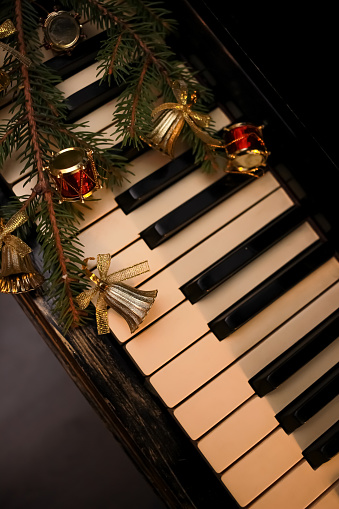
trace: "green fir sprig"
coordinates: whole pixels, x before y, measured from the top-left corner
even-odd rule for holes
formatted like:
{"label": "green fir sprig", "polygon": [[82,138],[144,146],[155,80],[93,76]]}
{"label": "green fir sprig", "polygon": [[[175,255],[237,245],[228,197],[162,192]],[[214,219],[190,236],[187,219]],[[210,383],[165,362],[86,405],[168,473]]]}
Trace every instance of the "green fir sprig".
{"label": "green fir sprig", "polygon": [[[38,36],[39,15],[33,0],[3,0],[1,4],[0,24],[7,19],[13,20],[17,33],[3,41],[33,61],[28,69],[10,54],[6,54],[2,68],[11,78],[11,87],[7,94],[13,105],[10,111],[10,118],[0,123],[0,168],[13,153],[23,165],[22,171],[31,194],[14,198],[1,214],[7,218],[20,209],[25,209],[36,229],[37,239],[41,246],[47,293],[65,330],[86,323],[86,317],[75,305],[75,297],[88,286],[82,272],[83,249],[78,239],[81,211],[70,203],[59,203],[59,198],[50,184],[44,169],[53,152],[72,146],[77,146],[92,150],[97,169],[105,184],[110,188],[121,183],[128,175],[127,163],[119,151],[112,149],[112,140],[99,133],[90,132],[85,124],[68,124],[64,95],[56,86],[60,81],[59,76],[43,63],[40,40]],[[152,111],[157,101],[170,102],[174,100],[172,85],[175,80],[183,80],[187,85],[189,93],[196,92],[200,99],[194,107],[196,111],[206,112],[211,99],[211,92],[196,79],[195,74],[179,59],[166,42],[169,33],[175,29],[176,23],[171,14],[161,3],[144,0],[113,0],[102,2],[95,0],[64,0],[63,7],[79,13],[83,19],[95,23],[108,34],[98,54],[98,77],[124,85],[111,121],[116,127],[115,137],[121,140],[121,146],[130,145],[139,146],[152,128]],[[200,140],[186,124],[183,131],[183,137],[192,149],[196,159],[206,171],[212,171],[217,152]]]}

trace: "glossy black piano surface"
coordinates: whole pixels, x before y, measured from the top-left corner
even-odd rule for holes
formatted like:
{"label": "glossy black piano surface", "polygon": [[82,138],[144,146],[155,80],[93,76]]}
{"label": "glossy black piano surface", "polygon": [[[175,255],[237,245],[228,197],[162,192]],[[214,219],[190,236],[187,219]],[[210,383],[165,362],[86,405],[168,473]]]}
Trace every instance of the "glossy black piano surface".
{"label": "glossy black piano surface", "polygon": [[[338,103],[332,81],[334,36],[329,27],[333,22],[322,13],[297,15],[272,9],[264,12],[256,7],[227,7],[216,0],[206,2],[202,0],[174,0],[166,2],[179,21],[178,33],[171,36],[170,43],[180,56],[198,70],[200,79],[213,89],[217,104],[232,121],[250,121],[264,124],[265,141],[271,153],[269,162],[272,173],[296,205],[302,208],[301,219],[308,218],[329,253],[326,259],[338,255],[339,223],[337,210],[339,182],[338,157],[335,141]],[[214,438],[220,430],[216,423],[210,426],[211,434],[201,426],[200,431],[190,431],[191,424],[185,428],[185,404],[189,410],[191,392],[199,398],[198,388],[185,389],[178,386],[176,395],[162,393],[159,388],[163,371],[159,365],[140,361],[138,370],[130,357],[138,356],[138,342],[129,342],[119,329],[98,339],[95,326],[73,331],[63,338],[43,296],[30,294],[19,297],[19,301],[72,378],[170,508],[214,509],[240,507],[225,486],[233,486],[233,472],[241,465],[236,454],[224,465],[217,459],[213,469],[208,461]],[[191,160],[184,155],[176,167],[171,167],[169,181],[160,176],[160,189],[144,181],[136,191],[141,194],[140,203],[130,202],[130,197],[117,192],[117,203],[127,218],[146,204],[152,207],[152,200],[158,194],[196,171]],[[209,387],[208,379],[216,385],[225,376],[225,393],[235,392],[237,382],[226,377],[236,365],[235,359],[238,354],[246,372],[246,355],[240,350],[227,367],[214,369],[201,384],[204,389]],[[330,485],[313,497],[324,502],[320,509],[332,509],[339,500],[338,487]],[[261,409],[264,404],[248,385],[248,394],[238,401],[246,416],[249,407]],[[180,367],[181,355],[175,354],[177,363],[164,362],[173,380],[186,378]],[[72,67],[62,56],[51,62],[55,68],[63,68],[63,80],[73,74]],[[156,251],[159,244],[165,249],[168,238],[176,235],[185,222],[149,248]],[[266,431],[274,443],[276,435],[287,435],[278,425],[278,420]],[[2,180],[0,199],[5,202],[11,188]],[[206,330],[202,324],[202,345],[212,339],[206,322]],[[334,291],[323,306],[339,304],[338,295]],[[179,308],[185,298],[179,290],[173,308]],[[334,405],[339,397],[332,387],[328,405]],[[84,226],[82,239],[88,239],[92,219]],[[80,68],[86,65],[79,45],[74,60],[81,59]],[[297,459],[296,467],[311,468],[303,459]],[[266,366],[262,365],[248,374],[248,380]],[[180,267],[175,255],[167,262]],[[220,422],[227,427],[229,419],[221,415]],[[189,355],[191,349],[188,342],[182,353]],[[289,402],[292,406],[299,394],[292,394]],[[233,408],[229,414],[235,423],[237,414]],[[283,326],[289,327],[287,316],[281,319]],[[276,193],[275,183],[266,195]],[[213,290],[225,281],[213,282]],[[288,318],[299,320],[292,310]],[[301,303],[295,314],[306,309]],[[142,239],[144,230],[140,227],[137,233]],[[177,288],[190,281],[188,276]],[[274,333],[283,328],[280,321]],[[253,447],[254,459],[256,452],[262,447]],[[322,381],[321,373],[313,382]],[[155,328],[161,320],[155,317]],[[309,502],[306,507],[319,507]],[[192,222],[201,216],[194,214]],[[289,507],[294,508],[292,497]],[[165,307],[164,316],[170,312]],[[333,281],[328,287],[336,287]],[[260,438],[260,446],[266,442]],[[274,395],[272,405],[275,409]]]}

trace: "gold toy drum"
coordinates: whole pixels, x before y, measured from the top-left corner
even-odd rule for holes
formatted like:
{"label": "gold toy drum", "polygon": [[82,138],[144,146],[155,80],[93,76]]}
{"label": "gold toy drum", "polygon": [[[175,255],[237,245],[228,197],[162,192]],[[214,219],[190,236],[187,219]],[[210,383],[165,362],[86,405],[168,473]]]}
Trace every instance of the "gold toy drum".
{"label": "gold toy drum", "polygon": [[45,41],[45,46],[54,50],[64,52],[64,51],[68,52],[74,48],[79,41],[82,27],[78,22],[77,15],[73,15],[66,11],[56,11],[50,13],[45,20],[43,26]]}
{"label": "gold toy drum", "polygon": [[91,150],[87,151],[80,148],[72,147],[61,150],[51,158],[49,166],[46,168],[50,175],[61,197],[61,201],[72,201],[83,200],[91,195],[96,189],[100,188],[98,181],[98,177]]}
{"label": "gold toy drum", "polygon": [[224,129],[223,136],[225,143],[226,154],[229,160],[229,166],[240,172],[249,173],[254,172],[265,165],[269,154],[264,143],[262,133],[262,126],[257,126],[246,123],[238,123]]}

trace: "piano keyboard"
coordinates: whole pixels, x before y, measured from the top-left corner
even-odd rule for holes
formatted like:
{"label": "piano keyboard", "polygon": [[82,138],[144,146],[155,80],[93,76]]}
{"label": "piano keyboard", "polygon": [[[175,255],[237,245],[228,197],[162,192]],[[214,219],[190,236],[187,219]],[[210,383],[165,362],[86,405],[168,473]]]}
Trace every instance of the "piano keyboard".
{"label": "piano keyboard", "polygon": [[[94,195],[102,201],[88,203],[90,210],[78,205],[84,213],[79,240],[83,243],[85,257],[94,257],[99,253],[111,253],[111,270],[116,271],[144,260],[149,260],[150,272],[135,277],[130,283],[142,289],[158,289],[159,293],[153,308],[135,334],[131,334],[125,321],[110,309],[109,314],[110,327],[116,339],[145,378],[148,387],[163,403],[178,424],[240,506],[256,509],[334,509],[339,503],[338,482],[339,470],[338,439],[338,370],[339,340],[336,334],[339,296],[339,263],[303,212],[281,185],[272,170],[259,179],[243,176],[225,176],[221,171],[209,176],[194,166],[192,158],[184,146],[180,146],[174,161],[154,150],[146,150],[132,161],[130,179],[112,193],[103,188]],[[106,104],[82,103],[86,95],[77,93],[96,82],[96,65],[92,63],[58,85],[72,104],[72,117],[88,124],[88,129],[112,135],[112,144],[116,143],[112,118],[117,99],[108,93]],[[27,194],[22,164],[14,156],[2,168],[3,176],[16,195]],[[217,130],[232,122],[219,107],[211,112]],[[260,394],[258,376],[273,387]],[[5,105],[0,112],[0,119],[8,118],[10,105]],[[88,266],[95,271],[95,260]]]}

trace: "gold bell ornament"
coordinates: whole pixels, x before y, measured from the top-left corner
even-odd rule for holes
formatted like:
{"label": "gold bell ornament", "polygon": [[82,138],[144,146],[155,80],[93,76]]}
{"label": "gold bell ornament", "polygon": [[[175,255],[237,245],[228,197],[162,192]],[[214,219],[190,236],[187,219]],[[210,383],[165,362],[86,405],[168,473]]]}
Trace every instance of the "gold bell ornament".
{"label": "gold bell ornament", "polygon": [[174,103],[170,102],[159,105],[152,112],[152,116],[156,117],[153,129],[146,137],[142,138],[148,145],[174,158],[174,146],[186,122],[194,132],[196,136],[209,146],[215,147],[219,147],[223,145],[221,141],[213,138],[202,129],[209,126],[211,119],[209,115],[191,110],[192,106],[197,102],[197,94],[195,92],[189,96],[187,87],[185,82],[181,80],[177,80],[173,84],[172,88],[174,95],[178,102]]}
{"label": "gold bell ornament", "polygon": [[88,258],[84,260],[83,270],[92,282],[95,283],[95,287],[84,291],[75,298],[81,310],[86,309],[93,298],[98,294],[96,306],[96,317],[98,334],[104,334],[109,332],[108,317],[107,306],[113,309],[124,318],[129,326],[131,333],[135,331],[142,322],[152,306],[157,295],[157,290],[145,291],[134,288],[122,282],[150,270],[147,260],[146,261],[108,275],[108,271],[111,260],[110,254],[98,254],[97,261],[98,277],[87,269],[87,261],[95,258]]}
{"label": "gold bell ornament", "polygon": [[2,260],[0,274],[0,293],[21,293],[33,290],[37,288],[43,283],[44,279],[36,269],[34,268],[30,258],[31,248],[19,238],[10,233],[29,219],[24,211],[19,211],[9,220],[7,224],[0,218],[0,249],[2,252]]}

